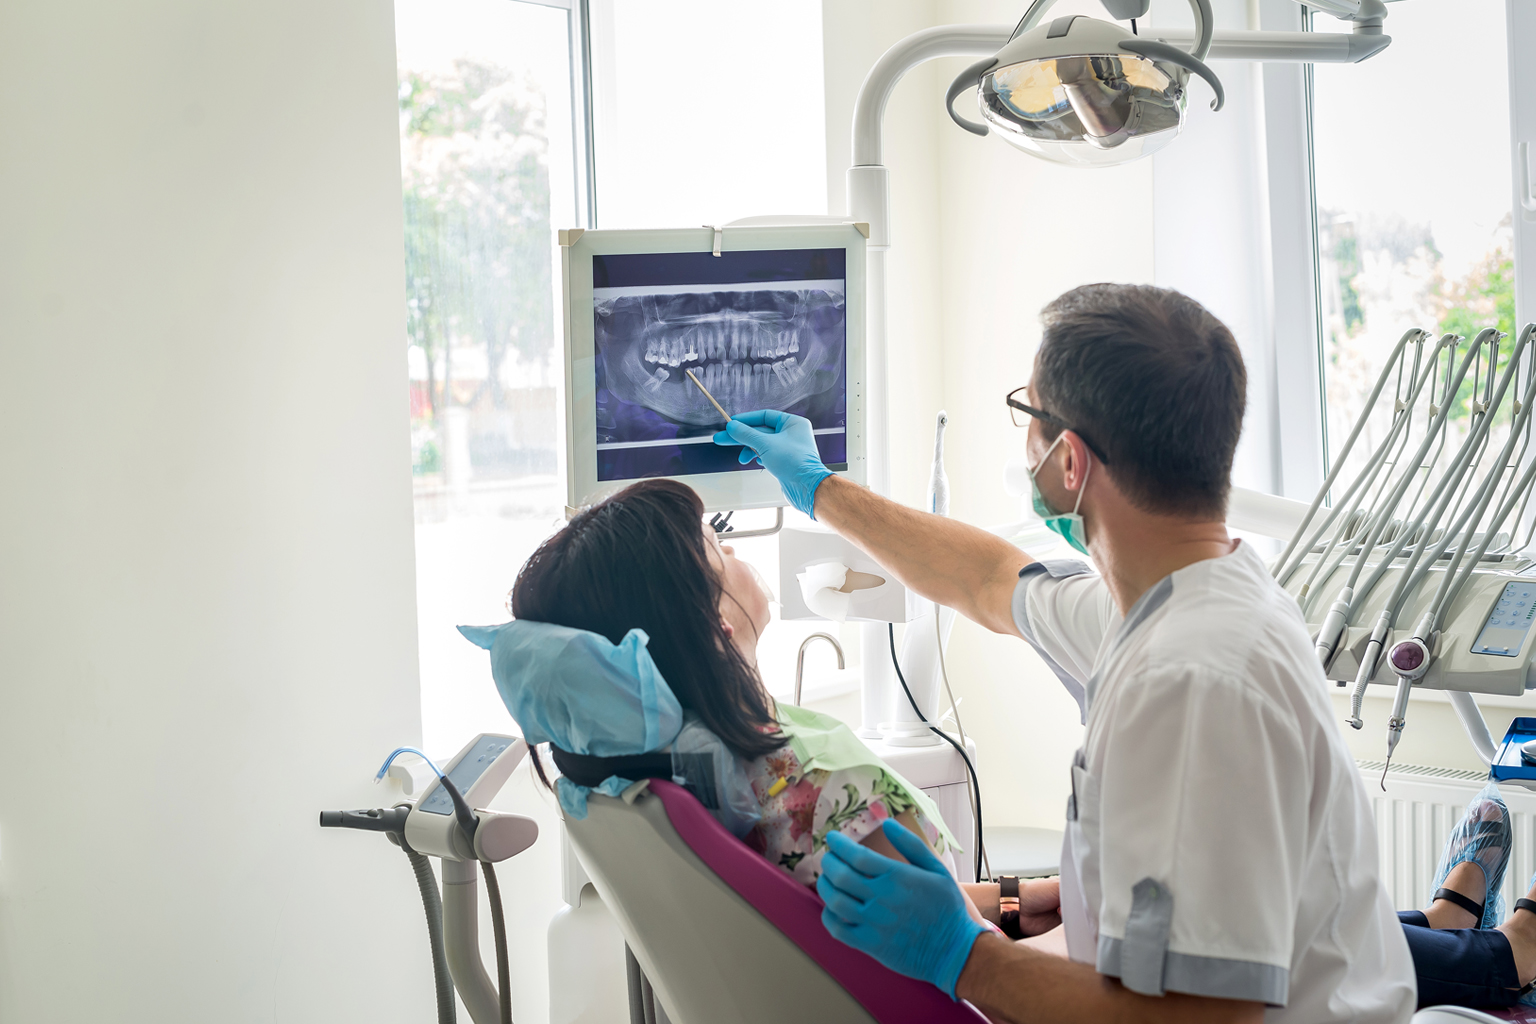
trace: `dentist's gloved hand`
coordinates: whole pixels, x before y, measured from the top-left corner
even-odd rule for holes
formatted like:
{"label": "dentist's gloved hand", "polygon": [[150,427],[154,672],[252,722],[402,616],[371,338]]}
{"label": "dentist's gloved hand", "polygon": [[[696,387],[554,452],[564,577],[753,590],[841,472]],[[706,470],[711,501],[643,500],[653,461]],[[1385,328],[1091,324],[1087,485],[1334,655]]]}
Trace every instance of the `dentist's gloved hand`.
{"label": "dentist's gloved hand", "polygon": [[955,987],[976,939],[989,929],[969,917],[960,889],[948,871],[922,840],[895,820],[887,819],[882,826],[885,836],[909,864],[890,859],[835,832],[829,834],[817,890],[824,901],[823,924],[835,938],[866,953],[897,972],[932,983],[955,999]]}
{"label": "dentist's gloved hand", "polygon": [[759,410],[732,417],[725,429],[714,435],[714,444],[725,446],[744,446],[738,460],[744,466],[756,459],[778,480],[785,496],[795,508],[814,519],[814,500],[817,487],[831,474],[819,456],[810,421],[802,417],[775,410]]}

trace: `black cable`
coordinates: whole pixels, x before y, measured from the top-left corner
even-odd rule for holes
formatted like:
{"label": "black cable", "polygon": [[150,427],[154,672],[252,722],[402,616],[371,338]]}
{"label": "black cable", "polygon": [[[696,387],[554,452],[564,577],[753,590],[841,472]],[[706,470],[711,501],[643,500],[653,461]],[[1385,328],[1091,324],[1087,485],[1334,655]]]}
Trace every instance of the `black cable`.
{"label": "black cable", "polygon": [[963,746],[928,720],[919,707],[912,694],[901,670],[894,642],[894,623],[888,623],[888,635],[893,666],[901,686],[911,706],[918,717],[933,732],[952,746],[961,756],[969,775],[975,799],[975,878],[979,883],[982,879],[983,849],[982,806],[978,776]]}
{"label": "black cable", "polygon": [[438,1024],[456,1024],[455,991],[446,962],[443,928],[441,898],[434,872],[427,857],[401,843],[415,873],[422,898],[427,922],[432,959],[435,986]]}
{"label": "black cable", "polygon": [[481,860],[480,864],[485,880],[492,919],[496,953],[501,1024],[512,1024],[509,959],[502,901],[494,867],[490,862]]}

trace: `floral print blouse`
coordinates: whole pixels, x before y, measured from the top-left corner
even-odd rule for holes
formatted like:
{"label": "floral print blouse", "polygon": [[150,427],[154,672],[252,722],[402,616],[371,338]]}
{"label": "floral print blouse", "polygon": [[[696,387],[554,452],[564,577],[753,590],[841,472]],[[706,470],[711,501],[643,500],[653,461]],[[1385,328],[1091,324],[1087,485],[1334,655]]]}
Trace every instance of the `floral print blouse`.
{"label": "floral print blouse", "polygon": [[945,839],[900,783],[879,766],[864,766],[834,771],[804,770],[791,747],[786,746],[747,765],[750,783],[761,807],[763,818],[746,837],[746,842],[807,887],[816,885],[828,834],[835,831],[859,842],[876,830],[885,819],[913,811],[925,839],[947,864],[952,861]]}

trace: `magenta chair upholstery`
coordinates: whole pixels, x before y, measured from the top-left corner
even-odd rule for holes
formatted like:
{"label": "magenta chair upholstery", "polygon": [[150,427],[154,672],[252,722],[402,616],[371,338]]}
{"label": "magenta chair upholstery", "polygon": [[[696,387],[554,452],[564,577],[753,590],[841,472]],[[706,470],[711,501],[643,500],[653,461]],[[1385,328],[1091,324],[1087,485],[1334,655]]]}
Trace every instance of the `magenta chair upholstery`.
{"label": "magenta chair upholstery", "polygon": [[896,974],[868,956],[837,941],[821,926],[821,899],[727,832],[691,794],[670,782],[651,779],[647,792],[626,794],[633,802],[592,795],[587,820],[566,820],[567,831],[586,870],[674,1024],[781,1024],[785,1020],[888,1024],[986,1024],[987,1019],[968,1004],[956,1002],[931,985]]}

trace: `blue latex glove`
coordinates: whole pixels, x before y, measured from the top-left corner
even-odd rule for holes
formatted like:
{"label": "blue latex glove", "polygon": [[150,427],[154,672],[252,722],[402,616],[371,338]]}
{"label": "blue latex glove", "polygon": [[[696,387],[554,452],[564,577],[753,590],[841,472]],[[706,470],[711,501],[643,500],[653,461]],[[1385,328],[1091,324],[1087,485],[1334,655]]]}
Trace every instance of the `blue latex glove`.
{"label": "blue latex glove", "polygon": [[829,834],[816,889],[826,905],[821,919],[833,937],[874,957],[892,970],[933,984],[955,999],[955,987],[976,939],[989,929],[969,917],[958,884],[922,840],[896,821],[888,819],[881,825],[886,837],[909,863],[892,860],[835,832]]}
{"label": "blue latex glove", "polygon": [[777,478],[785,496],[795,508],[814,519],[814,499],[817,486],[831,474],[820,458],[810,423],[806,418],[774,410],[758,410],[733,417],[724,430],[713,436],[714,444],[725,446],[744,446],[738,460],[744,466],[756,459]]}

